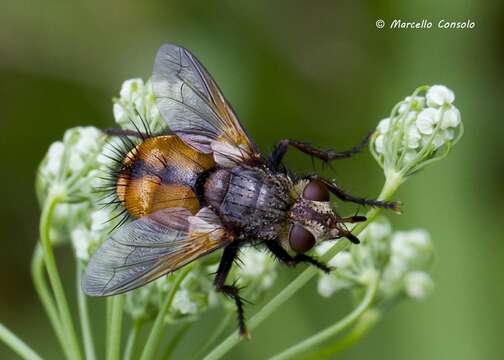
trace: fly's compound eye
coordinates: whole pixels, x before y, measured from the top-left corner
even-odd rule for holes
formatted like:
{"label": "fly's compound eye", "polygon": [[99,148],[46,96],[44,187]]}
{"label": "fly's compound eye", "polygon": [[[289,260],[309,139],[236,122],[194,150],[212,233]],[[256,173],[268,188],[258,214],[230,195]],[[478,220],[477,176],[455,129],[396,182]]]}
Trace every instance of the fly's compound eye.
{"label": "fly's compound eye", "polygon": [[290,246],[295,252],[300,253],[304,253],[311,249],[315,244],[315,239],[312,233],[304,228],[304,227],[296,224],[292,224],[290,228],[289,235],[289,242]]}
{"label": "fly's compound eye", "polygon": [[329,192],[326,186],[321,182],[317,180],[311,180],[305,187],[303,191],[303,198],[307,200],[326,202],[330,201],[329,200]]}

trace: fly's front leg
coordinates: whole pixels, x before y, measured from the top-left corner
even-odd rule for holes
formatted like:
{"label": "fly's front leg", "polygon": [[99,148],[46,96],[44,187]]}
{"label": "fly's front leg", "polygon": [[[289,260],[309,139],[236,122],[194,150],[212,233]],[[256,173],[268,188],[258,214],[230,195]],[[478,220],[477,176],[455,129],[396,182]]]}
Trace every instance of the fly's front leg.
{"label": "fly's front leg", "polygon": [[335,195],[340,199],[344,201],[351,202],[366,206],[377,207],[388,209],[390,209],[400,214],[400,203],[395,201],[391,202],[363,198],[354,196],[350,194],[340,187],[340,186],[333,182],[318,176],[312,176],[311,179],[315,179],[320,181],[326,185],[329,191]]}
{"label": "fly's front leg", "polygon": [[326,162],[339,159],[348,158],[361,151],[365,147],[366,147],[372,134],[371,132],[356,146],[349,150],[339,152],[332,149],[323,150],[312,146],[304,142],[286,139],[280,141],[275,147],[269,159],[269,163],[272,169],[278,170],[282,160],[286,153],[289,146],[293,146],[302,152]]}
{"label": "fly's front leg", "polygon": [[217,292],[221,292],[234,300],[237,308],[239,331],[241,338],[248,338],[250,337],[246,327],[243,306],[244,301],[239,294],[239,289],[235,284],[231,285],[226,285],[225,282],[231,268],[238,254],[239,248],[236,244],[229,244],[224,250],[214,281],[214,285]]}
{"label": "fly's front leg", "polygon": [[279,260],[283,262],[289,266],[293,267],[302,262],[311,264],[312,265],[327,273],[331,272],[331,268],[324,264],[318,261],[314,258],[304,254],[298,254],[292,257],[276,240],[270,240],[265,242],[267,247]]}

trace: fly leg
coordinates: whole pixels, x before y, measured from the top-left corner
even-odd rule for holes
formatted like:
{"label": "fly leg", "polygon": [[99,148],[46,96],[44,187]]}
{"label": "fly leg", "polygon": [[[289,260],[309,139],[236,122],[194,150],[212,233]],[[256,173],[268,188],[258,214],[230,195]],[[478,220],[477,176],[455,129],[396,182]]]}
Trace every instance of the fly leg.
{"label": "fly leg", "polygon": [[314,258],[304,254],[298,254],[292,257],[276,240],[270,240],[265,242],[267,247],[278,259],[286,264],[291,267],[293,267],[302,262],[307,263],[314,266],[327,273],[331,272],[331,268],[324,264],[318,261]]}
{"label": "fly leg", "polygon": [[322,178],[318,176],[312,176],[311,179],[315,179],[320,181],[326,185],[329,191],[335,195],[340,199],[344,201],[351,202],[366,206],[377,207],[393,210],[395,212],[400,213],[400,202],[389,202],[385,201],[362,198],[352,195],[347,192],[335,183],[326,179]]}
{"label": "fly leg", "polygon": [[349,150],[339,152],[332,149],[323,150],[312,146],[307,143],[299,141],[286,139],[282,140],[276,145],[269,158],[269,163],[272,169],[278,170],[283,158],[287,151],[289,146],[292,146],[304,153],[319,159],[325,162],[329,162],[333,160],[348,158],[357,153],[367,146],[372,133],[370,133],[357,145]]}
{"label": "fly leg", "polygon": [[239,248],[236,244],[229,244],[224,250],[214,281],[214,285],[217,292],[221,292],[235,301],[237,309],[238,321],[240,337],[243,338],[249,338],[250,336],[246,327],[243,306],[244,301],[239,294],[239,289],[235,284],[231,285],[226,285],[225,282],[233,263],[237,257]]}

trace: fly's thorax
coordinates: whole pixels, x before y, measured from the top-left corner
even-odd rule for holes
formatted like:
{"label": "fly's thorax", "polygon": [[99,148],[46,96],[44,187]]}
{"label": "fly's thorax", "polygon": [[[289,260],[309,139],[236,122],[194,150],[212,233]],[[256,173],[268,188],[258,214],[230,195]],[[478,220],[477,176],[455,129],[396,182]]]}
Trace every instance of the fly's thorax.
{"label": "fly's thorax", "polygon": [[278,233],[282,230],[292,204],[289,179],[283,175],[272,174],[260,167],[238,166],[230,169],[220,169],[211,174],[205,185],[205,197],[208,202],[222,218],[224,222],[241,232],[243,236],[251,238],[268,239],[278,238]]}

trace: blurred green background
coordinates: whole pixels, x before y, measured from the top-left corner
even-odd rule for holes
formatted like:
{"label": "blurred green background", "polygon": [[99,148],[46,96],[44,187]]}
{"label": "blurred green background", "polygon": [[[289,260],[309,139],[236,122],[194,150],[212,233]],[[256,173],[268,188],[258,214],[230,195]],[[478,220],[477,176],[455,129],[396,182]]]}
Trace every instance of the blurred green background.
{"label": "blurred green background", "polygon": [[[78,125],[113,126],[111,98],[117,94],[123,80],[133,77],[149,77],[156,50],[163,42],[175,42],[192,50],[212,73],[263,151],[268,151],[278,139],[290,137],[337,149],[348,149],[390,112],[391,107],[419,85],[441,83],[453,88],[467,130],[463,139],[448,158],[417,175],[402,187],[396,198],[404,202],[403,216],[389,215],[396,228],[425,227],[430,231],[438,252],[434,274],[436,290],[426,302],[406,302],[393,309],[360,344],[342,354],[341,359],[503,359],[502,325],[504,320],[502,201],[504,177],[503,64],[504,3],[472,0],[454,1],[377,1],[368,3],[351,1],[233,1],[207,2],[190,0],[138,2],[89,0],[84,2],[52,1],[2,1],[0,16],[0,145],[1,162],[0,205],[0,320],[49,359],[60,359],[58,346],[31,284],[30,261],[37,234],[39,211],[33,188],[36,168],[51,142],[61,138],[66,128]],[[253,340],[241,344],[227,356],[231,359],[263,359],[337,320],[349,310],[349,299],[344,293],[327,300],[317,295],[314,281],[253,333]],[[336,164],[336,176],[342,185],[356,194],[376,196],[383,181],[382,173],[368,153]],[[377,30],[375,20],[433,20],[433,30]],[[208,314],[190,333],[178,358],[191,358],[191,346],[211,332],[215,314]],[[73,305],[75,300],[73,261],[69,248],[56,252]],[[476,22],[473,30],[438,30],[435,24],[441,19]],[[313,171],[310,161],[292,151],[286,162],[297,172]],[[272,296],[300,270],[282,269],[281,281],[270,292]],[[94,319],[103,323],[103,301],[92,300]],[[0,359],[16,358],[4,345],[0,343]],[[259,307],[249,306],[249,315]]]}

